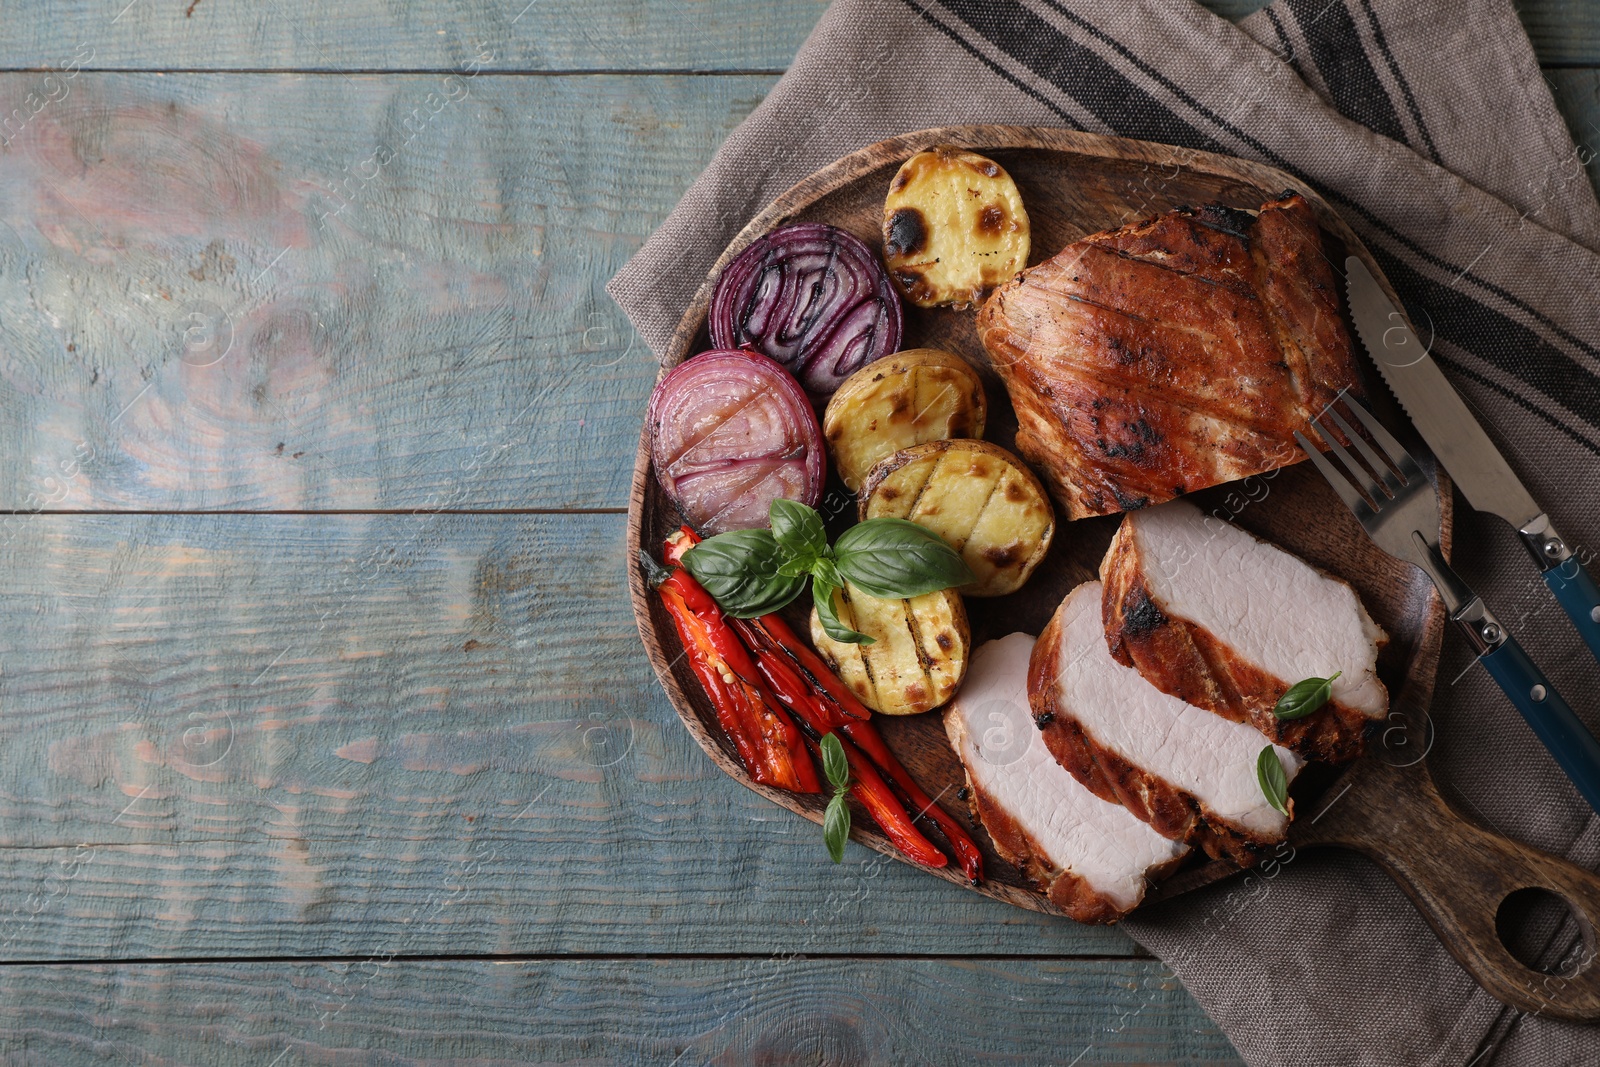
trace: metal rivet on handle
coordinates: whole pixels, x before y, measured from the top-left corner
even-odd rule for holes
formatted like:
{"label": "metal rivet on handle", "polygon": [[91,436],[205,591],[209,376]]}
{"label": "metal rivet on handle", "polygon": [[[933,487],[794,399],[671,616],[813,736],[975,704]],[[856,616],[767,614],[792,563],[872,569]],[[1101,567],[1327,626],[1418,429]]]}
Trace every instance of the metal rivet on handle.
{"label": "metal rivet on handle", "polygon": [[1600,623],[1600,606],[1592,607],[1590,614],[1591,619],[1597,623]]}
{"label": "metal rivet on handle", "polygon": [[1546,541],[1543,547],[1546,556],[1553,559],[1557,558],[1562,554],[1563,548],[1562,542],[1559,539],[1553,538]]}
{"label": "metal rivet on handle", "polygon": [[1482,638],[1486,643],[1493,644],[1499,640],[1500,636],[1500,629],[1495,623],[1487,623],[1481,629],[1480,633]]}
{"label": "metal rivet on handle", "polygon": [[1533,702],[1537,703],[1543,701],[1547,695],[1546,687],[1542,685],[1534,685],[1530,691],[1530,696]]}

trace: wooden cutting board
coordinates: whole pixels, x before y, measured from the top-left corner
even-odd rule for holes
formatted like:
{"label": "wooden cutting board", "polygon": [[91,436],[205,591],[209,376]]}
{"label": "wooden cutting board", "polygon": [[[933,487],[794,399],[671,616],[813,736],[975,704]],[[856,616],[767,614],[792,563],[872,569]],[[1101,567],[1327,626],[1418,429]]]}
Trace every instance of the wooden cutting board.
{"label": "wooden cutting board", "polygon": [[[1463,821],[1439,799],[1421,757],[1430,739],[1427,717],[1446,619],[1431,585],[1421,572],[1376,550],[1334,494],[1306,463],[1273,474],[1191,494],[1193,501],[1350,582],[1390,637],[1378,665],[1395,707],[1369,754],[1347,770],[1309,767],[1294,784],[1298,818],[1278,864],[1310,844],[1335,844],[1367,852],[1391,871],[1453,952],[1493,994],[1520,1007],[1570,1018],[1600,1018],[1600,968],[1567,978],[1553,994],[1547,977],[1514,960],[1495,933],[1495,914],[1506,894],[1530,885],[1556,889],[1600,919],[1600,879]],[[842,227],[879,249],[882,206],[892,176],[906,157],[934,144],[952,144],[980,151],[1002,163],[1020,187],[1032,226],[1032,265],[1088,234],[1184,205],[1215,203],[1251,210],[1288,189],[1307,197],[1324,228],[1330,259],[1359,254],[1380,280],[1384,275],[1356,236],[1313,190],[1281,170],[1247,161],[1168,146],[1056,129],[980,126],[925,130],[867,146],[806,177],[756,216],[728,245],[683,316],[664,360],[666,369],[711,346],[704,325],[712,288],[723,267],[752,241],[784,222],[819,221]],[[1050,554],[1023,589],[1005,598],[966,599],[974,645],[1018,630],[1037,635],[1068,591],[1093,577],[1120,519],[1113,516],[1059,523]],[[820,824],[824,801],[768,788],[750,781],[686,664],[670,621],[634,566],[629,585],[645,648],[686,728],[722,771],[783,807]],[[907,307],[903,347],[937,347],[961,354],[983,373],[991,407],[985,438],[1011,449],[1017,424],[1006,394],[975,335],[974,312]],[[876,717],[888,743],[929,794],[958,818],[968,819],[960,767],[936,712],[915,717]],[[638,450],[630,501],[629,560],[642,548],[659,558],[663,539],[682,522],[651,470],[647,426]],[[1020,907],[1058,912],[1018,870],[1000,858],[974,819],[974,837],[984,852],[986,879],[970,887],[955,865],[928,873]],[[1145,906],[1239,873],[1231,864],[1199,859],[1150,891]],[[831,475],[821,509],[836,535],[855,515],[851,494]],[[859,809],[853,820],[852,838],[889,856],[901,856]],[[1378,386],[1378,413],[1418,455],[1425,451]],[[1452,513],[1449,480],[1439,471],[1440,543],[1449,552]],[[1484,856],[1494,877],[1462,880],[1450,857]],[[805,597],[785,612],[804,634],[810,605]]]}

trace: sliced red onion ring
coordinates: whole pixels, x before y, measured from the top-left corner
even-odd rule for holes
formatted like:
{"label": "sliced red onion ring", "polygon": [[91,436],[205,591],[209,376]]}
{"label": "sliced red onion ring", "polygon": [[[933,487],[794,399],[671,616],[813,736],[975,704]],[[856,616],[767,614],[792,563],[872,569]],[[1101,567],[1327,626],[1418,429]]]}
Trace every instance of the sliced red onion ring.
{"label": "sliced red onion ring", "polygon": [[713,345],[719,349],[754,348],[783,364],[815,398],[830,395],[849,375],[867,363],[898,350],[902,333],[901,300],[875,254],[856,236],[827,224],[806,223],[780,227],[751,244],[724,269],[713,294],[708,324]]}
{"label": "sliced red onion ring", "polygon": [[706,537],[729,530],[766,527],[771,500],[781,497],[816,506],[825,480],[825,455],[820,428],[810,401],[793,378],[779,364],[762,355],[737,350],[703,352],[673,369],[658,383],[649,403],[647,418],[652,437],[652,458],[658,482],[689,523]]}

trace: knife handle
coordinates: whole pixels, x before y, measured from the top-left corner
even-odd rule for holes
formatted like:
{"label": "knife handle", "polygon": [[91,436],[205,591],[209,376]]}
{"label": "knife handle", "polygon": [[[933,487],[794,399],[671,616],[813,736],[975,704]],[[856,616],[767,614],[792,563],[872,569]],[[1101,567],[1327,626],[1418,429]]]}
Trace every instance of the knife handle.
{"label": "knife handle", "polygon": [[1600,590],[1574,556],[1544,572],[1545,582],[1566,613],[1596,659],[1600,661]]}
{"label": "knife handle", "polygon": [[1600,813],[1600,744],[1528,656],[1514,637],[1506,635],[1503,642],[1482,656],[1484,666],[1593,809]]}

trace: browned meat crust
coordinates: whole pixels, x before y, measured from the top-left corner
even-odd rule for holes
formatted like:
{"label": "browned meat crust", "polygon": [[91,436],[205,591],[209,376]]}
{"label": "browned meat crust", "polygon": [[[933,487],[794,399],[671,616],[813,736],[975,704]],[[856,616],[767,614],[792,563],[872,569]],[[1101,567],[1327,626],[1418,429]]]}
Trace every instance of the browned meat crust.
{"label": "browned meat crust", "polygon": [[1357,709],[1331,699],[1323,708],[1300,720],[1280,721],[1272,711],[1278,699],[1297,679],[1283,681],[1238,658],[1226,642],[1202,627],[1169,614],[1147,586],[1131,523],[1124,520],[1100,566],[1103,585],[1102,616],[1111,655],[1125,666],[1135,667],[1146,680],[1162,691],[1233,721],[1250,723],[1268,739],[1308,759],[1342,763],[1364,752],[1366,728],[1371,720]]}
{"label": "browned meat crust", "polygon": [[[999,855],[1022,871],[1049,900],[1077,922],[1109,925],[1127,913],[1075,874],[1057,869],[1040,851],[1037,845],[1006,809],[990,800],[967,775],[966,782],[969,804],[991,838]],[[959,715],[946,713],[944,722],[947,734],[956,752],[966,751],[964,740],[965,726]],[[1184,857],[1180,856],[1170,862],[1150,868],[1145,876],[1152,883],[1165,877],[1181,863]]]}
{"label": "browned meat crust", "polygon": [[1227,859],[1243,867],[1253,866],[1279,843],[1276,838],[1268,838],[1221,820],[1193,795],[1137,767],[1096,742],[1058,700],[1057,673],[1060,637],[1059,612],[1039,637],[1031,657],[1028,688],[1031,709],[1047,747],[1061,765],[1098,796],[1122,804],[1164,836],[1198,847],[1214,858]]}
{"label": "browned meat crust", "polygon": [[1219,207],[1184,209],[1084,239],[998,288],[978,313],[979,335],[1009,393],[1019,420],[1017,448],[1037,466],[1071,518],[1133,510],[1208,486],[1299,462],[1302,457],[1293,437],[1346,386],[1360,396],[1360,385],[1331,267],[1322,253],[1321,232],[1304,198],[1290,194],[1264,205],[1257,216]]}

